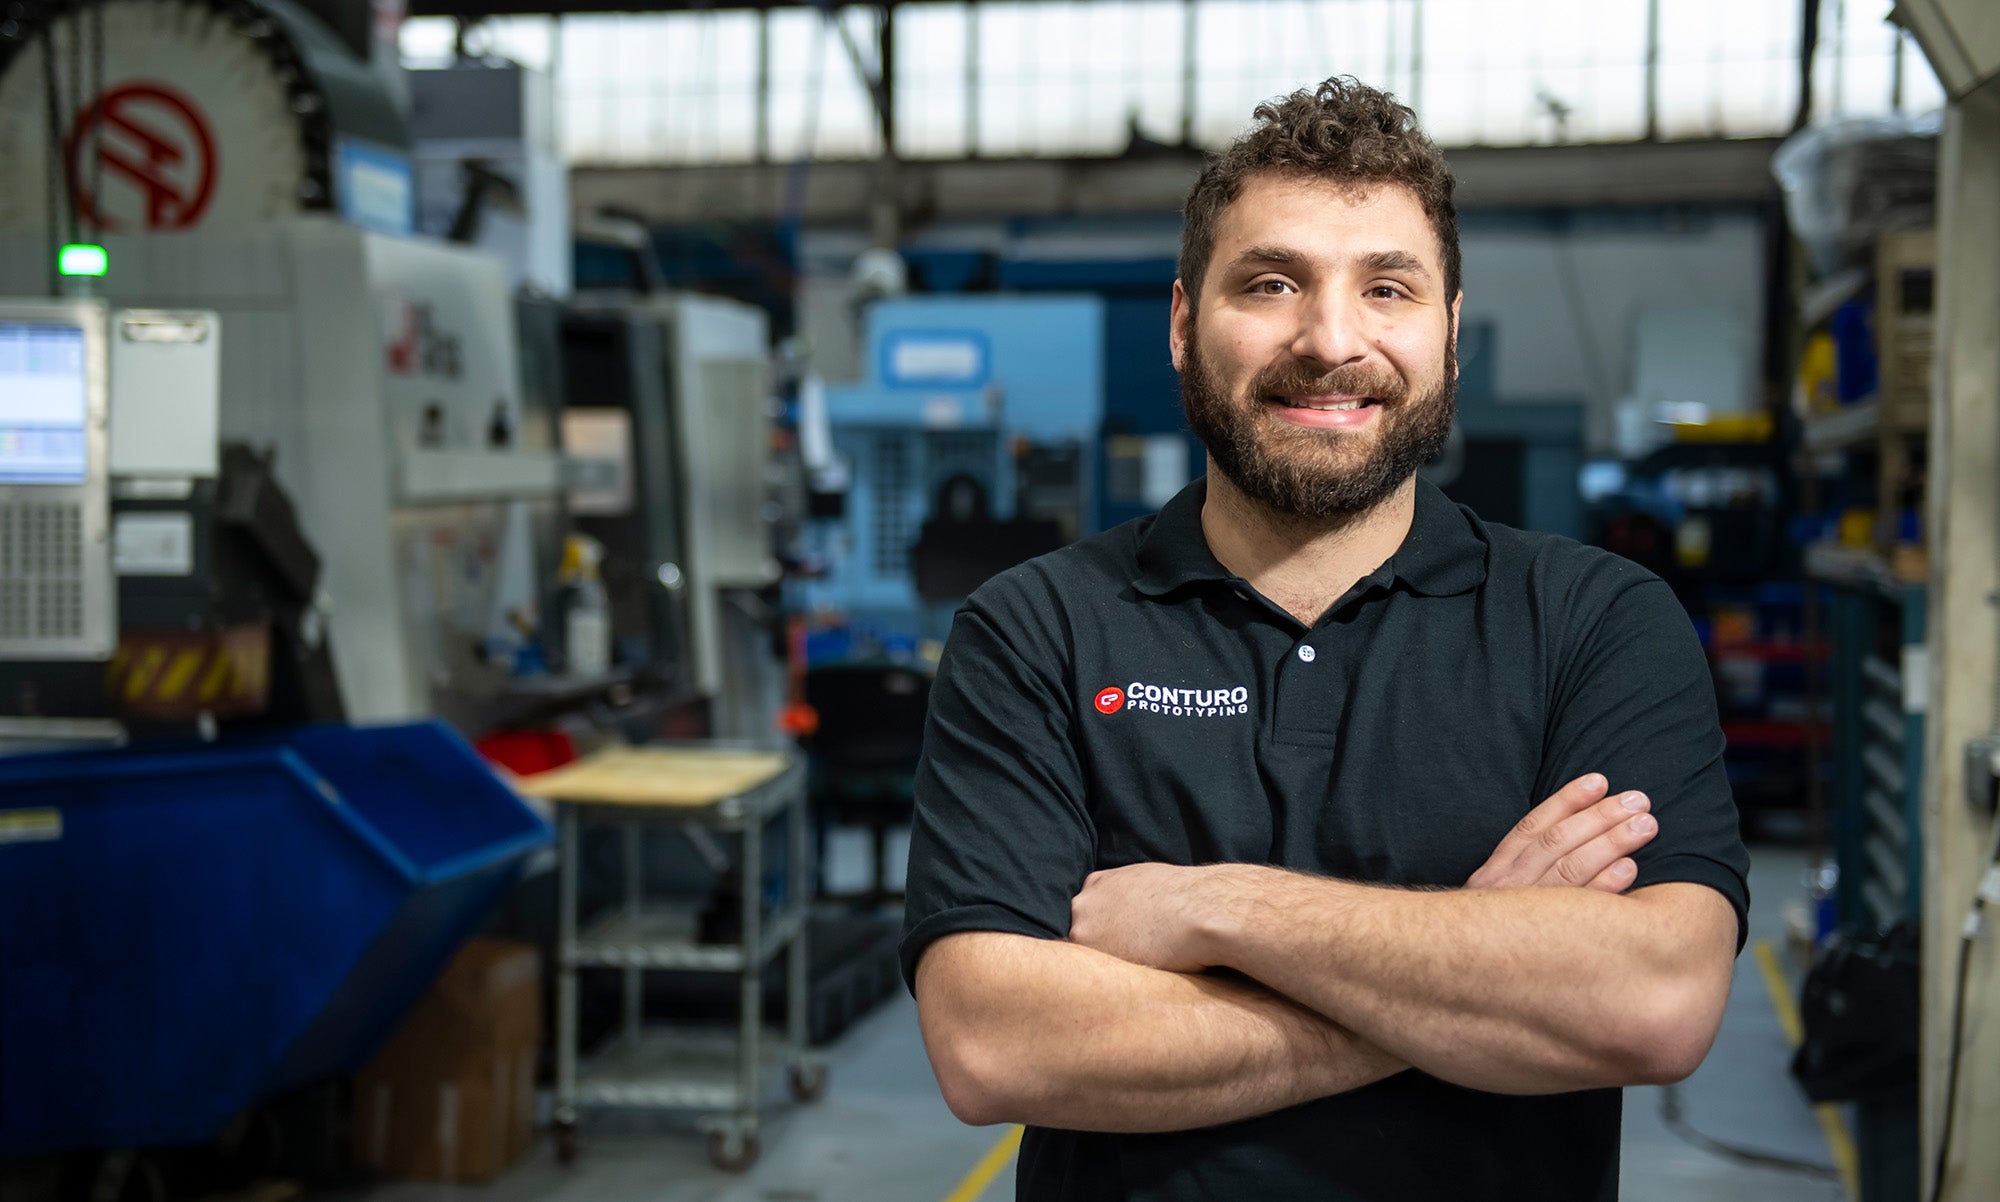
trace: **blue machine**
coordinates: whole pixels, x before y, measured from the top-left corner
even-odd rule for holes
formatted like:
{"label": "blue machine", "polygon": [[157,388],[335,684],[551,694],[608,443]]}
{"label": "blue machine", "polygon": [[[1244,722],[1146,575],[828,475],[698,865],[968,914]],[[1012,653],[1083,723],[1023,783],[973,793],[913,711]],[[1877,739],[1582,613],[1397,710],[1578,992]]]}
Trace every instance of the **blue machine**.
{"label": "blue machine", "polygon": [[877,302],[867,314],[865,361],[870,377],[860,385],[828,388],[827,403],[835,448],[850,461],[854,481],[842,520],[818,531],[834,574],[803,589],[806,608],[844,612],[855,627],[889,636],[936,638],[946,633],[953,605],[924,601],[916,592],[910,552],[946,481],[964,475],[981,486],[995,518],[1053,517],[1071,538],[1098,530],[1097,441],[1104,414],[1104,302],[1096,296],[1043,295],[917,296]]}
{"label": "blue machine", "polygon": [[319,726],[210,746],[0,757],[0,1004],[0,1155],[203,1143],[244,1110],[302,1085],[359,1069],[518,875],[526,854],[551,842],[551,832],[448,727],[425,723],[373,729]]}

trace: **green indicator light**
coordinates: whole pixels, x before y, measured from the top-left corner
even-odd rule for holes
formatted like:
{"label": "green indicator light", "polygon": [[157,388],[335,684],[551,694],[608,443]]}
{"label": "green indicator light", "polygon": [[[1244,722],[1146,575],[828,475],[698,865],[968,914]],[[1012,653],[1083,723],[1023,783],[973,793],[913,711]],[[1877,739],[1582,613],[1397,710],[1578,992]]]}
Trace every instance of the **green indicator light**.
{"label": "green indicator light", "polygon": [[101,277],[107,273],[108,257],[103,247],[84,244],[65,245],[60,252],[60,270],[63,275],[74,277],[82,276]]}

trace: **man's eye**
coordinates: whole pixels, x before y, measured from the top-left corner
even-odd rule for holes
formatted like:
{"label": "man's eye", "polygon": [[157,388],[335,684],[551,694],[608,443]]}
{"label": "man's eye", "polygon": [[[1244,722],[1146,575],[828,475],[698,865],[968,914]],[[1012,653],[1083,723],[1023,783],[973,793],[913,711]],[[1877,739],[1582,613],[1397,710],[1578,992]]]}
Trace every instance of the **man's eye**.
{"label": "man's eye", "polygon": [[1370,289],[1368,295],[1381,299],[1397,299],[1403,295],[1400,290],[1391,286],[1381,285]]}
{"label": "man's eye", "polygon": [[1269,279],[1259,281],[1252,285],[1252,291],[1262,295],[1281,295],[1285,292],[1290,290],[1290,286],[1286,281],[1278,279]]}

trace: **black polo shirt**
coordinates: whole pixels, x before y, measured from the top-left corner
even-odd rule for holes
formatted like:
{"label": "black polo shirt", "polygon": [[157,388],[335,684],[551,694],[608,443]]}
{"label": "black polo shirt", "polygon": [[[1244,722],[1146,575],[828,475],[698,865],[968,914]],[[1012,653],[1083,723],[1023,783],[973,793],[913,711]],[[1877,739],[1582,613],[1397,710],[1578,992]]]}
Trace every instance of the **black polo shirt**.
{"label": "black polo shirt", "polygon": [[[1216,562],[1199,527],[1204,485],[1197,481],[1160,511],[1007,572],[981,588],[958,613],[932,695],[910,853],[902,963],[907,982],[927,945],[952,931],[991,930],[1065,939],[1072,900],[1091,871],[1139,862],[1270,864],[1365,882],[1460,887],[1522,815],[1565,783],[1591,770],[1650,796],[1661,830],[1639,854],[1636,887],[1687,880],[1720,890],[1744,920],[1748,864],[1727,779],[1711,680],[1691,624],[1664,582],[1625,560],[1565,539],[1491,525],[1419,482],[1412,530],[1399,551],[1307,628]],[[1413,1070],[1362,1089],[1227,1126],[1160,1136],[1029,1129],[1021,1150],[1017,1196],[1039,1202],[1254,1200],[1589,1202],[1617,1197],[1620,1090],[1520,1098],[1464,1089]]]}

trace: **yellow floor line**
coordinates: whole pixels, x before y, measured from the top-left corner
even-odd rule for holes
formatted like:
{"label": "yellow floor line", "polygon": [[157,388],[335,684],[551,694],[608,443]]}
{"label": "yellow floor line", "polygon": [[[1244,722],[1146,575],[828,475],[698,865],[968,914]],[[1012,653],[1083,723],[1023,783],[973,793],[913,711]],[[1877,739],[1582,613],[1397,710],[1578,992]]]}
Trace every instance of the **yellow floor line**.
{"label": "yellow floor line", "polygon": [[[1775,951],[1769,940],[1757,939],[1755,950],[1774,1009],[1790,1045],[1795,1048],[1803,1041],[1803,1026]],[[1853,1143],[1837,1107],[1830,1103],[1820,1103],[1814,1110],[1849,1199],[1859,1199],[1857,1158]]]}
{"label": "yellow floor line", "polygon": [[967,1175],[946,1198],[943,1202],[975,1202],[1016,1154],[1025,1130],[1019,1126],[1013,1126]]}

